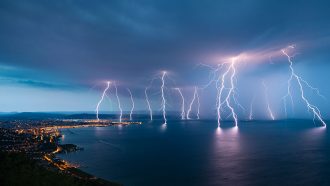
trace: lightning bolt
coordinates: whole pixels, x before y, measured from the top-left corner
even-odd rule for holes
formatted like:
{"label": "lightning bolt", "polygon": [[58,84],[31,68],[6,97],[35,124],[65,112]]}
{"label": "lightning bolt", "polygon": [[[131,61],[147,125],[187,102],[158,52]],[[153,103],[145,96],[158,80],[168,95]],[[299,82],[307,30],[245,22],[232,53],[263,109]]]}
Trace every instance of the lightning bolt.
{"label": "lightning bolt", "polygon": [[190,117],[190,113],[192,109],[192,107],[196,99],[196,88],[195,86],[193,98],[191,101],[189,105],[189,108],[187,112],[187,119],[192,119]]}
{"label": "lightning bolt", "polygon": [[[290,73],[291,73],[289,78],[288,80],[288,84],[287,93],[283,98],[285,103],[288,96],[289,97],[290,97],[292,102],[293,102],[291,92],[291,87],[293,79],[295,79],[299,86],[299,90],[301,98],[306,105],[308,111],[313,113],[313,120],[314,122],[316,117],[320,122],[321,122],[324,127],[326,127],[326,124],[322,117],[320,110],[315,105],[311,104],[305,96],[304,91],[303,84],[310,88],[317,91],[318,93],[318,90],[312,87],[304,80],[294,71],[292,57],[294,56],[290,56],[287,51],[289,49],[294,49],[294,46],[290,46],[286,48],[281,50],[281,51],[287,58],[289,65]],[[285,106],[286,107],[286,103]],[[286,112],[286,108],[285,109]]]}
{"label": "lightning bolt", "polygon": [[267,106],[267,110],[270,118],[273,120],[275,120],[275,118],[272,111],[270,107],[268,95],[268,88],[265,83],[265,81],[262,81],[262,84],[264,88],[265,97]]}
{"label": "lightning bolt", "polygon": [[[221,101],[222,93],[224,88],[225,76],[229,73],[229,69],[220,77],[222,78],[218,78],[218,80],[216,82],[216,89],[218,90],[217,95],[217,100],[216,104],[217,108],[217,116],[218,128],[220,128],[221,120],[221,112],[220,114],[221,108]],[[221,81],[221,86],[219,86],[219,81]]]}
{"label": "lightning bolt", "polygon": [[[238,120],[237,115],[232,105],[231,104],[230,99],[233,99],[235,103],[236,102],[235,99],[234,94],[235,96],[235,85],[234,81],[236,74],[236,69],[235,65],[237,60],[237,57],[233,57],[235,58],[232,58],[231,62],[226,63],[224,64],[229,64],[227,69],[222,75],[216,82],[216,87],[218,91],[217,98],[217,105],[218,127],[220,127],[221,121],[221,115],[220,111],[221,111],[223,105],[225,104],[229,109],[233,118],[236,128],[238,125]],[[221,101],[222,96],[224,89],[228,89],[229,90],[227,94],[225,97],[224,101]],[[225,87],[225,82],[228,75],[230,75],[229,80],[230,87],[228,88]],[[219,81],[221,81],[221,85],[219,87]]]}
{"label": "lightning bolt", "polygon": [[200,119],[199,114],[200,116],[200,97],[199,96],[197,87],[195,87],[195,91],[197,100],[197,114],[196,112],[197,119]]}
{"label": "lightning bolt", "polygon": [[180,88],[176,88],[176,89],[178,92],[181,98],[181,119],[184,120],[185,118],[185,100]]}
{"label": "lightning bolt", "polygon": [[101,98],[97,104],[96,109],[96,116],[98,122],[99,120],[99,107],[103,100],[106,94],[106,93],[110,86],[111,82],[109,81],[107,81],[107,85],[102,94]]}
{"label": "lightning bolt", "polygon": [[129,88],[127,88],[128,93],[129,92],[132,105],[130,112],[130,120],[132,120],[132,116],[135,105],[134,101],[133,96]]}
{"label": "lightning bolt", "polygon": [[235,86],[234,84],[234,80],[236,73],[235,63],[237,59],[235,58],[233,59],[232,60],[232,61],[230,65],[230,69],[232,69],[232,75],[230,77],[230,84],[231,86],[229,90],[229,93],[228,93],[226,98],[225,101],[227,105],[227,107],[231,110],[232,116],[235,122],[235,126],[239,125],[238,124],[237,114],[235,112],[234,108],[231,106],[230,101],[230,96],[233,96],[235,92],[234,91]]}
{"label": "lightning bolt", "polygon": [[162,104],[161,102],[163,117],[165,126],[167,124],[166,111],[166,102],[164,90],[165,88],[165,81],[166,71],[163,71],[163,73],[161,79],[162,82],[161,87],[161,92]]}
{"label": "lightning bolt", "polygon": [[115,92],[118,104],[118,109],[119,107],[120,113],[119,122],[122,122],[122,117],[123,113],[120,100],[119,97],[117,88],[116,83],[114,84],[115,88]]}
{"label": "lightning bolt", "polygon": [[[192,107],[196,99],[197,99],[199,103],[199,97],[197,91],[197,87],[195,87],[194,90],[193,98],[189,105],[189,108],[187,112],[187,119],[191,119],[190,116],[191,110],[192,112]],[[199,120],[199,104],[198,102],[197,111],[197,116]]]}
{"label": "lightning bolt", "polygon": [[146,87],[144,92],[145,92],[146,103],[147,103],[148,108],[150,116],[150,120],[152,121],[153,119],[153,115],[151,106],[148,96],[147,92],[148,88],[149,87]]}

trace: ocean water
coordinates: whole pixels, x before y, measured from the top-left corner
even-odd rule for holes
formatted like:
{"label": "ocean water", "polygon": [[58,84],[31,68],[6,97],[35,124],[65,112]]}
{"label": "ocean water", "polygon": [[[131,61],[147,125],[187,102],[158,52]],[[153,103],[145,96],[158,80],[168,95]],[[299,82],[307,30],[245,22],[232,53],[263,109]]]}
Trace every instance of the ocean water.
{"label": "ocean water", "polygon": [[199,185],[203,186],[226,185],[330,185],[330,140],[327,128],[315,126],[312,121],[304,120],[277,121],[271,122],[240,122],[238,128],[233,127],[231,122],[225,123],[221,129],[217,129],[216,121],[208,121],[198,120],[182,121],[168,121],[166,126],[162,125],[161,121],[147,122],[141,125],[117,126],[90,128],[63,129],[62,143],[72,143],[84,148],[84,151],[59,155],[59,157],[74,163],[80,164],[81,169],[98,177],[122,183],[128,186],[154,186]]}

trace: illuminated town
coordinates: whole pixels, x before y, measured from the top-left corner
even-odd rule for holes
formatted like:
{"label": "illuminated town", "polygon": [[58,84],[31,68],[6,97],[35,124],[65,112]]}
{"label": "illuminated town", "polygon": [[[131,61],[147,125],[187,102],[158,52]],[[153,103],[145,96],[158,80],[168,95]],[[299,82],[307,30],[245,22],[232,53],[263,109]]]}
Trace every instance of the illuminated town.
{"label": "illuminated town", "polygon": [[93,127],[107,127],[115,125],[121,125],[123,126],[135,124],[142,124],[142,122],[114,122],[110,120],[73,119],[69,119],[59,120],[61,119],[52,120],[46,119],[48,120],[18,120],[0,121],[0,126],[6,126],[6,128],[0,128],[0,148],[2,152],[17,153],[23,153],[35,160],[41,165],[52,171],[61,172],[71,175],[79,179],[85,180],[88,179],[95,180],[95,177],[78,170],[79,165],[76,165],[56,157],[56,153],[68,153],[82,150],[84,149],[73,144],[61,144],[60,139],[62,138],[61,129],[62,129]]}

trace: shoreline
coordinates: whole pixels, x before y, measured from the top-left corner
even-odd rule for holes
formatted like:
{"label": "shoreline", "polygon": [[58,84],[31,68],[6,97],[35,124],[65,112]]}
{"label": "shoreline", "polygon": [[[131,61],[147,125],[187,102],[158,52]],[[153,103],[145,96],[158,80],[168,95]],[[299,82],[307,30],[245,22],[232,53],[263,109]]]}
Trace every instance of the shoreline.
{"label": "shoreline", "polygon": [[[36,157],[33,158],[26,154],[21,152],[8,152],[0,151],[0,170],[7,170],[0,175],[0,181],[1,185],[66,185],[73,185],[81,186],[79,185],[94,186],[122,186],[122,184],[116,182],[110,181],[96,177],[77,168],[69,168],[70,173],[66,171],[61,171],[57,169],[57,167],[50,165],[45,161],[41,159],[36,159]],[[56,182],[53,181],[56,180]]]}
{"label": "shoreline", "polygon": [[[90,180],[98,182],[102,185],[104,184],[106,185],[110,184],[116,186],[122,186],[122,184],[117,182],[100,178],[79,168],[81,166],[77,165],[74,165],[74,164],[59,157],[57,154],[64,153],[70,153],[80,151],[85,149],[74,144],[65,144],[60,141],[62,140],[58,140],[63,136],[62,131],[59,130],[59,136],[57,136],[56,145],[57,143],[57,149],[53,152],[44,156],[44,160],[50,163],[60,171],[64,171],[67,174],[82,180]],[[107,127],[115,125],[123,125],[120,123],[112,123],[110,124],[103,124],[91,125],[69,126],[62,126],[56,127],[59,129],[82,128],[97,127]],[[128,126],[128,123],[123,124]],[[49,126],[44,129],[49,129]],[[53,155],[53,158],[48,157]],[[64,146],[70,146],[66,148]],[[59,147],[63,147],[60,150]]]}
{"label": "shoreline", "polygon": [[[42,173],[49,176],[59,177],[57,179],[69,180],[73,183],[80,182],[78,185],[113,186],[119,186],[123,184],[108,180],[103,179],[95,176],[80,169],[79,166],[74,165],[60,158],[56,155],[64,151],[68,153],[78,151],[84,149],[74,144],[62,144],[59,139],[61,138],[62,134],[58,129],[60,129],[94,127],[106,127],[114,125],[118,125],[141,124],[141,122],[112,122],[108,120],[99,121],[91,120],[90,121],[84,120],[67,120],[65,121],[53,120],[47,122],[56,122],[58,125],[41,125],[37,122],[35,122],[33,127],[28,123],[26,123],[29,127],[12,126],[11,128],[0,128],[0,160],[3,170],[8,169],[9,172],[19,172],[20,166],[24,169],[28,169],[28,172],[38,171],[34,174],[38,175]],[[10,178],[2,178],[6,181],[2,181],[0,176],[0,182],[15,182],[15,178],[8,177]],[[16,165],[14,160],[9,162],[8,159],[17,159],[12,157],[19,157],[22,162]],[[43,177],[39,178],[35,178],[33,174],[26,180],[38,181],[38,179],[43,180]],[[15,175],[18,177],[24,177],[24,175]],[[76,184],[68,184],[72,186]],[[49,180],[44,183],[49,183]],[[41,120],[40,123],[44,123]]]}

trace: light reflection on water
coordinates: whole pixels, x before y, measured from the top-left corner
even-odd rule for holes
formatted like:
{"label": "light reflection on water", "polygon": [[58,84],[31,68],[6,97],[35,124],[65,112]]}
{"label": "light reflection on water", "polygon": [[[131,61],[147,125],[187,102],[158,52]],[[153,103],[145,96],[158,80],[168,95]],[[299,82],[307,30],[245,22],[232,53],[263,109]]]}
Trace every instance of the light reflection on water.
{"label": "light reflection on water", "polygon": [[126,185],[259,185],[272,185],[319,184],[323,185],[330,184],[330,178],[326,177],[330,173],[329,144],[329,140],[326,127],[314,127],[311,121],[269,122],[241,122],[239,127],[233,127],[231,123],[224,124],[222,128],[217,128],[213,121],[192,121],[169,121],[167,125],[162,125],[161,121],[140,125],[103,127],[99,128],[72,129],[73,133],[63,131],[66,137],[62,139],[63,143],[73,143],[85,148],[84,151],[60,156],[65,159],[85,165],[82,169],[103,178],[120,182]]}

